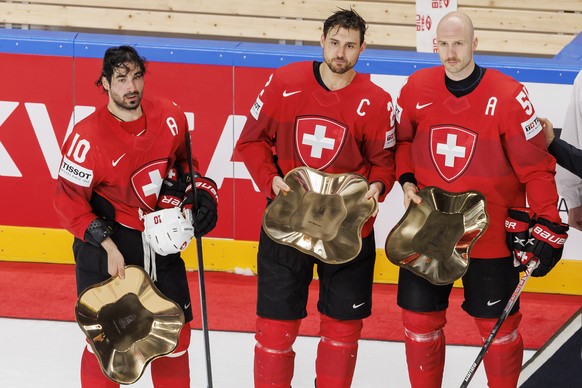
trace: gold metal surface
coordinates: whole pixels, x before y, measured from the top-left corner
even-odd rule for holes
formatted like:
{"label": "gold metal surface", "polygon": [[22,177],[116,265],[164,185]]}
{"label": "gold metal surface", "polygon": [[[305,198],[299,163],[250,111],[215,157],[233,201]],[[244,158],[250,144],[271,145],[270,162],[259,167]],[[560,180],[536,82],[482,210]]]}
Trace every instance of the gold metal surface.
{"label": "gold metal surface", "polygon": [[348,262],[357,256],[361,249],[361,228],[377,208],[376,199],[366,200],[365,195],[369,188],[368,183],[364,177],[356,174],[328,174],[306,167],[299,167],[292,170],[283,179],[291,189],[288,193],[280,193],[266,209],[263,220],[263,227],[268,236],[276,242],[293,247],[326,263],[337,264]]}
{"label": "gold metal surface", "polygon": [[487,227],[489,220],[486,211],[486,201],[483,195],[475,191],[470,191],[459,193],[448,192],[436,187],[426,187],[417,193],[422,199],[422,204],[412,202],[401,219],[390,232],[386,240],[385,249],[388,259],[394,264],[408,269],[436,285],[449,284],[462,277],[468,268],[471,248]]}
{"label": "gold metal surface", "polygon": [[140,378],[147,364],[156,358],[170,353],[176,348],[180,332],[184,323],[184,316],[180,307],[162,294],[155,286],[146,272],[139,266],[127,266],[125,270],[125,278],[114,277],[106,281],[87,288],[79,297],[75,309],[76,319],[98,359],[103,372],[112,381],[122,384],[132,384]]}

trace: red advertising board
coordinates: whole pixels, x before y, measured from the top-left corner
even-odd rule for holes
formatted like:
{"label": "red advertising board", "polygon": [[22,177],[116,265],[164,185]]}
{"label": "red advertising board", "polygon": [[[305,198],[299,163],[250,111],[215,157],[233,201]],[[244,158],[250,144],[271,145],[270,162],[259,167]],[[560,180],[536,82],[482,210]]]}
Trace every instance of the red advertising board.
{"label": "red advertising board", "polygon": [[[56,177],[60,160],[60,146],[73,123],[82,119],[107,101],[106,95],[94,84],[100,73],[101,59],[0,54],[0,71],[3,86],[0,90],[0,225],[60,228],[52,203]],[[156,62],[150,62],[147,67],[145,94],[168,96],[184,109],[193,124],[193,150],[200,163],[201,171],[217,181],[220,193],[218,226],[208,237],[229,238],[240,240],[257,240],[266,198],[254,190],[253,185],[245,170],[233,155],[233,147],[244,122],[246,113],[264,84],[271,70],[225,66]],[[237,171],[242,175],[242,179],[236,178]]]}

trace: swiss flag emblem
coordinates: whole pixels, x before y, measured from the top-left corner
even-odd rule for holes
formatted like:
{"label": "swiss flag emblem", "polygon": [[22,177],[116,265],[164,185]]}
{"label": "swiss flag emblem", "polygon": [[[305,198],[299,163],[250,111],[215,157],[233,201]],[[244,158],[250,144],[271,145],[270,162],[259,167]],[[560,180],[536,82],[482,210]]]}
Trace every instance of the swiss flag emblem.
{"label": "swiss flag emblem", "polygon": [[165,159],[163,160],[153,161],[142,167],[132,174],[131,179],[131,183],[135,194],[144,206],[151,211],[154,211],[157,205],[159,192],[164,178],[166,174],[166,170],[169,162]]}
{"label": "swiss flag emblem", "polygon": [[329,166],[336,158],[343,145],[348,132],[346,125],[336,121],[318,116],[304,116],[297,118],[295,128],[295,143],[298,155],[303,163],[305,165],[318,170],[322,170]]}
{"label": "swiss flag emblem", "polygon": [[432,160],[439,174],[445,181],[450,182],[461,176],[468,166],[473,156],[477,138],[477,134],[465,128],[447,125],[432,127],[430,131],[430,151]]}

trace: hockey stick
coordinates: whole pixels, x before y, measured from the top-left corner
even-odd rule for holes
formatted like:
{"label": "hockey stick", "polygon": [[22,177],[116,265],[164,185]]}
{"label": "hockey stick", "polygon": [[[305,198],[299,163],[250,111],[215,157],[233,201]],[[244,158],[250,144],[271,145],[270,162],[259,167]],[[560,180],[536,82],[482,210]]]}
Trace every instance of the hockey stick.
{"label": "hockey stick", "polygon": [[[208,325],[204,274],[203,254],[202,245],[202,237],[196,237],[196,241],[198,264],[199,287],[201,311],[202,330],[204,339],[207,375],[207,388],[213,388],[211,365],[210,346]],[[197,209],[197,204],[195,180],[190,130],[186,130],[186,149],[188,160],[189,171],[191,180],[193,196],[192,219],[194,222]]]}
{"label": "hockey stick", "polygon": [[460,387],[467,388],[473,376],[483,359],[489,347],[492,343],[497,333],[513,307],[519,296],[524,286],[531,274],[538,264],[538,259],[533,258],[528,264],[521,279],[509,300],[503,311],[484,344],[475,360],[471,366]]}

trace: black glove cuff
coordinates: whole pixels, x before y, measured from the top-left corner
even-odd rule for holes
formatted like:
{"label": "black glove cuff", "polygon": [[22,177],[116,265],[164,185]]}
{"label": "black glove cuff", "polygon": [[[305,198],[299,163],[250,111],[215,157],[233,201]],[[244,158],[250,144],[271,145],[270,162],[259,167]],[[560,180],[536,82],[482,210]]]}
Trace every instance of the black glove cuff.
{"label": "black glove cuff", "polygon": [[400,185],[402,186],[406,183],[411,183],[418,187],[417,182],[417,181],[413,173],[405,173],[401,175],[398,180]]}
{"label": "black glove cuff", "polygon": [[114,230],[114,223],[105,220],[101,218],[95,218],[91,223],[87,229],[84,236],[85,241],[95,246],[100,247],[102,242],[108,237],[113,234]]}
{"label": "black glove cuff", "polygon": [[538,223],[545,226],[555,233],[559,233],[562,234],[567,233],[569,229],[569,225],[562,223],[554,223],[540,216],[537,220]]}

